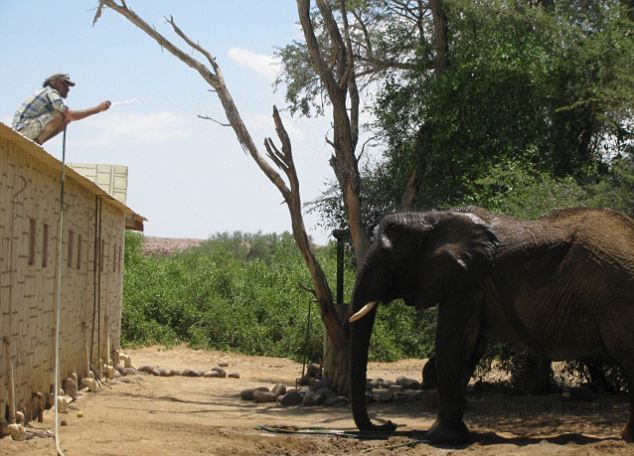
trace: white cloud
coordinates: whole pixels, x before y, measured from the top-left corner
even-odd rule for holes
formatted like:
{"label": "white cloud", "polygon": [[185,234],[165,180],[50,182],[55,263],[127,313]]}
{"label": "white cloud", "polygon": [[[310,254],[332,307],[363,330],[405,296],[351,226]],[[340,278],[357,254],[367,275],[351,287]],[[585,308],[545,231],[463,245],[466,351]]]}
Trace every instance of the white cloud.
{"label": "white cloud", "polygon": [[103,147],[108,146],[114,142],[124,141],[129,143],[144,144],[158,143],[159,142],[186,138],[190,136],[186,125],[191,124],[191,120],[171,112],[162,111],[153,113],[117,114],[100,115],[98,119],[88,119],[81,121],[84,133],[90,130],[94,133],[89,137],[85,137],[82,142],[82,146]]}
{"label": "white cloud", "polygon": [[157,142],[170,139],[182,138],[188,136],[182,129],[184,126],[184,119],[180,116],[170,112],[163,111],[158,113],[138,114],[120,114],[104,122],[104,128],[110,128],[113,135],[121,137],[135,137],[143,142]]}
{"label": "white cloud", "polygon": [[265,77],[271,81],[275,79],[281,68],[280,62],[270,55],[258,54],[247,49],[239,48],[231,48],[228,52],[229,58],[240,65],[249,67],[250,68],[260,75]]}

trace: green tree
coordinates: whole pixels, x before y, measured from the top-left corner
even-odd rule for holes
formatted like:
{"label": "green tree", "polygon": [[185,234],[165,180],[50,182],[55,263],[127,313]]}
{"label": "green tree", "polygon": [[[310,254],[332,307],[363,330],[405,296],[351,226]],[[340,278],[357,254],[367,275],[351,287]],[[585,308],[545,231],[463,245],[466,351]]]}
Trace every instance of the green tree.
{"label": "green tree", "polygon": [[[372,226],[380,214],[403,207],[402,197],[411,181],[412,170],[417,170],[413,207],[424,209],[474,204],[520,216],[534,217],[555,208],[573,205],[603,205],[625,210],[632,205],[631,186],[632,140],[633,54],[631,11],[617,1],[587,2],[556,2],[546,9],[541,3],[508,1],[478,2],[455,0],[445,4],[448,27],[448,56],[445,71],[438,73],[402,69],[386,75],[374,106],[376,136],[382,138],[386,146],[383,161],[368,167],[362,176],[366,224]],[[392,40],[391,50],[399,48],[415,68],[424,68],[427,63],[424,52],[412,52],[411,39],[403,39],[400,49]],[[339,211],[336,188],[331,188],[314,205],[330,218]],[[612,198],[602,198],[601,194],[611,194]]]}

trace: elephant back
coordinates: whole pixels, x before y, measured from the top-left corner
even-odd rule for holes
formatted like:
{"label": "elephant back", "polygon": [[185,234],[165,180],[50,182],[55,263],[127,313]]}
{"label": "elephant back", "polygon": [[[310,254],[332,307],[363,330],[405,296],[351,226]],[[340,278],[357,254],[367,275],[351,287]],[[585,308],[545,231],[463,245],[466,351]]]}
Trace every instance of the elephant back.
{"label": "elephant back", "polygon": [[553,222],[553,226],[564,227],[570,230],[571,242],[583,249],[590,255],[592,260],[609,269],[613,267],[622,269],[629,272],[630,279],[634,281],[634,220],[621,212],[608,209],[598,209],[582,208],[557,211],[544,220]]}

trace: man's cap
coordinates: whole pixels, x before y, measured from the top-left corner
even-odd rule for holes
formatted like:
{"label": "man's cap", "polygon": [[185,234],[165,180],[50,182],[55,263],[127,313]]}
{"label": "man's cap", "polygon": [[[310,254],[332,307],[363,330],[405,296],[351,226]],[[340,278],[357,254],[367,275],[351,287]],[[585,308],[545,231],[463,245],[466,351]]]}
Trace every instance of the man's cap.
{"label": "man's cap", "polygon": [[60,80],[65,82],[70,86],[75,86],[74,82],[70,80],[70,76],[68,74],[60,73],[56,73],[45,79],[43,83],[43,87],[50,86],[51,82],[55,81],[56,80]]}

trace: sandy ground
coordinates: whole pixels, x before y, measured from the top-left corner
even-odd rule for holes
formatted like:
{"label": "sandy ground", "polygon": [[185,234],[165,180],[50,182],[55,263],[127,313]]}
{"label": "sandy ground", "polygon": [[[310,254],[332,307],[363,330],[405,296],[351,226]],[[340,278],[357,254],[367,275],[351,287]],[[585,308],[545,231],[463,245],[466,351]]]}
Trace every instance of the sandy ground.
{"label": "sandy ground", "polygon": [[[256,429],[257,425],[355,430],[348,406],[283,408],[270,404],[257,404],[239,399],[240,390],[283,382],[290,387],[301,372],[301,365],[285,359],[254,357],[211,351],[196,351],[186,348],[167,350],[148,348],[128,351],[136,367],[148,364],[171,369],[194,368],[208,370],[222,362],[228,363],[227,372],[238,372],[241,378],[144,377],[131,383],[117,382],[100,393],[84,393],[74,404],[70,414],[60,415],[68,424],[61,427],[61,446],[66,456],[233,455],[461,455],[634,455],[634,444],[626,444],[617,437],[627,418],[626,397],[606,395],[592,402],[570,402],[557,395],[524,397],[488,392],[470,393],[466,419],[477,441],[466,448],[453,449],[432,446],[424,441],[426,429],[432,424],[435,414],[434,403],[414,402],[371,406],[370,414],[403,424],[398,434],[387,439],[361,439],[323,435],[275,434]],[[42,456],[55,454],[54,440],[49,437],[35,437],[25,442],[15,442],[8,438],[0,439],[0,455]],[[406,360],[395,363],[371,364],[369,376],[393,380],[402,375],[418,379],[422,361]],[[49,430],[53,428],[52,412],[47,412],[43,423],[33,423],[29,429]]]}

